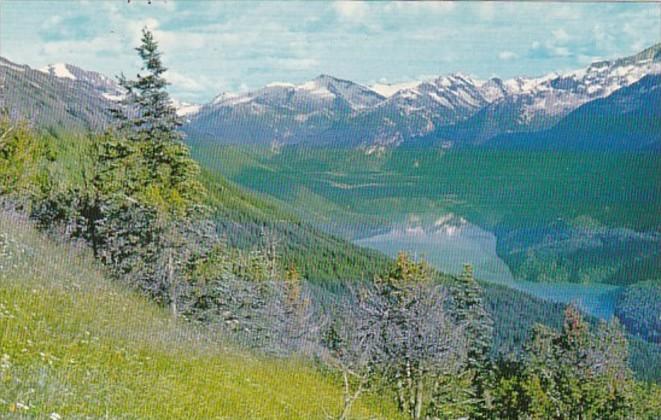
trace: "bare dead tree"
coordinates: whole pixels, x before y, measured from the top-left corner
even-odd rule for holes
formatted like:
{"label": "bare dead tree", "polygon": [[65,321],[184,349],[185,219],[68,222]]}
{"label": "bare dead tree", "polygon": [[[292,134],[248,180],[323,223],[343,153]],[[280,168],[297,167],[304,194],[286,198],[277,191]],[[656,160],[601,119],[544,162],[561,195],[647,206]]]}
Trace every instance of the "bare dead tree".
{"label": "bare dead tree", "polygon": [[413,262],[406,257],[400,257],[394,270],[372,284],[352,288],[348,299],[337,306],[326,322],[322,360],[342,374],[344,385],[344,407],[340,418],[345,418],[354,402],[370,384],[378,382],[395,390],[399,408],[413,419],[422,418],[434,395],[438,392],[440,379],[460,372],[467,360],[467,342],[463,326],[448,311],[450,294],[441,286],[432,282],[430,272],[424,264]]}
{"label": "bare dead tree", "polygon": [[377,282],[374,288],[364,289],[358,304],[377,321],[373,323],[378,330],[380,338],[374,362],[386,381],[395,389],[399,408],[413,419],[421,419],[425,408],[430,402],[439,377],[458,373],[464,365],[467,357],[467,349],[463,326],[456,323],[453,317],[447,312],[448,294],[443,287],[426,282],[418,282],[396,287],[386,282]]}

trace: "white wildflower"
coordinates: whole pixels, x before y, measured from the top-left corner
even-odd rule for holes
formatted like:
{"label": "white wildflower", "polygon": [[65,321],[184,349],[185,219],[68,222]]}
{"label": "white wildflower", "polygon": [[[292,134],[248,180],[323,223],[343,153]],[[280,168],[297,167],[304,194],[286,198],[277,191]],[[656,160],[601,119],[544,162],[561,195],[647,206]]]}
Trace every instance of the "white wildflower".
{"label": "white wildflower", "polygon": [[28,410],[30,407],[28,405],[24,404],[21,402],[16,402],[15,406],[17,409],[24,410]]}

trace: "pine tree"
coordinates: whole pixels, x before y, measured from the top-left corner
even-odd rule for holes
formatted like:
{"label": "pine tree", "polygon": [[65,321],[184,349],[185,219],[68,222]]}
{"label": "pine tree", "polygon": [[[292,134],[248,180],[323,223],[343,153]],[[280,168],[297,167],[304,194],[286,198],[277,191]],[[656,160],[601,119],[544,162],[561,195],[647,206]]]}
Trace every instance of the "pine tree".
{"label": "pine tree", "polygon": [[[164,77],[166,69],[163,65],[158,45],[150,31],[145,28],[142,32],[141,45],[135,49],[144,63],[135,80],[129,80],[122,74],[119,78],[119,84],[127,93],[120,107],[112,110],[118,122],[117,132],[109,135],[101,148],[99,159],[101,163],[98,178],[108,199],[106,210],[108,216],[103,223],[109,236],[114,239],[109,254],[114,264],[135,260],[129,267],[142,266],[143,286],[169,302],[173,317],[177,317],[180,282],[184,277],[185,261],[190,255],[191,227],[203,208],[204,190],[198,180],[199,166],[192,158],[178,128],[181,124],[166,88],[168,84]],[[132,220],[141,221],[137,225],[138,233],[130,225]],[[127,212],[140,217],[129,217]],[[137,243],[127,239],[138,238]]]}
{"label": "pine tree", "polygon": [[137,74],[136,80],[128,80],[123,73],[118,77],[119,85],[126,90],[126,95],[122,103],[123,107],[114,109],[113,113],[119,121],[122,128],[130,128],[131,132],[130,138],[136,140],[147,140],[156,143],[181,140],[181,135],[176,129],[181,125],[181,121],[178,117],[166,90],[168,83],[163,75],[168,70],[163,65],[157,43],[149,30],[145,27],[142,32],[141,45],[135,49],[144,63],[142,69],[146,74]]}
{"label": "pine tree", "polygon": [[628,418],[633,408],[633,384],[631,372],[627,365],[627,342],[617,320],[607,324],[603,322],[593,334],[577,308],[570,306],[565,310],[565,321],[561,331],[557,332],[547,327],[539,325],[535,327],[531,341],[527,346],[525,365],[522,381],[527,407],[523,410],[534,417],[559,419],[572,418]]}
{"label": "pine tree", "polygon": [[363,311],[362,317],[372,321],[379,343],[374,362],[384,379],[395,388],[398,407],[413,419],[442,414],[443,408],[433,403],[432,399],[445,388],[442,375],[457,375],[466,361],[466,343],[463,326],[458,324],[446,306],[448,299],[445,289],[434,281],[433,272],[426,263],[413,261],[406,253],[400,253],[392,269],[383,276],[376,278],[373,287],[364,288],[356,303]]}
{"label": "pine tree", "polygon": [[[475,407],[490,407],[492,398],[489,391],[493,387],[492,372],[489,357],[492,346],[493,336],[493,321],[484,307],[481,288],[474,277],[472,265],[466,264],[462,273],[458,278],[452,290],[456,319],[459,324],[464,326],[468,343],[467,366],[472,384],[472,398],[469,399]],[[474,418],[481,418],[480,409],[471,413]]]}
{"label": "pine tree", "polygon": [[472,265],[466,264],[462,273],[453,289],[453,295],[457,320],[461,323],[465,323],[467,335],[471,343],[469,353],[469,363],[470,367],[482,367],[488,358],[492,346],[493,324],[492,319],[484,307],[482,296],[482,290],[474,277]]}

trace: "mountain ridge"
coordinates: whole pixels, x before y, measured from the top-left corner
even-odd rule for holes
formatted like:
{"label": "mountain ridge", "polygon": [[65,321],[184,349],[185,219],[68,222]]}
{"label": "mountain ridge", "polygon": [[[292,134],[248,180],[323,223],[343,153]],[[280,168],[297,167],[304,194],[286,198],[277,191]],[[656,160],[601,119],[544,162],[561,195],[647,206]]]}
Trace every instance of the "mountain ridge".
{"label": "mountain ridge", "polygon": [[[661,42],[630,56],[594,62],[585,68],[561,73],[555,72],[536,77],[516,77],[505,80],[495,77],[482,81],[460,72],[424,80],[391,85],[378,84],[371,87],[325,74],[299,84],[273,82],[257,90],[241,93],[221,93],[205,104],[193,104],[172,100],[179,115],[185,119],[184,129],[190,140],[228,144],[246,144],[276,147],[284,145],[324,146],[357,148],[372,153],[403,146],[441,146],[445,148],[488,144],[492,139],[514,133],[532,133],[548,130],[582,105],[608,96],[650,74],[661,74]],[[0,106],[8,107],[13,115],[67,128],[96,130],[109,124],[109,108],[122,98],[123,91],[112,78],[70,64],[58,63],[36,70],[0,57]]]}

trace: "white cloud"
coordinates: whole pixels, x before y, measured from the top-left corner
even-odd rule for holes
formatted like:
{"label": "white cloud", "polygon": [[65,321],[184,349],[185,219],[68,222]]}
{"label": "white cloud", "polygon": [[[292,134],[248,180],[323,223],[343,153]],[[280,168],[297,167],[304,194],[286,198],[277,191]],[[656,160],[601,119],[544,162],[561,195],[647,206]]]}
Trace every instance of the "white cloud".
{"label": "white cloud", "polygon": [[303,4],[295,2],[244,2],[153,0],[149,6],[146,0],[83,1],[73,7],[57,0],[41,2],[38,11],[19,6],[3,8],[0,24],[3,56],[37,67],[54,62],[67,62],[111,75],[124,71],[129,75],[141,67],[133,48],[138,45],[142,27],[146,25],[153,30],[164,54],[165,65],[171,69],[172,90],[198,101],[223,89],[237,89],[244,84],[254,90],[274,80],[301,82],[323,72],[364,83],[382,76],[391,82],[410,80],[406,75],[430,74],[437,75],[458,71],[474,73],[483,78],[494,73],[504,78],[519,74],[538,74],[567,67],[577,67],[597,56],[610,58],[632,54],[658,41],[658,7],[647,5],[560,4],[505,2],[315,2]]}
{"label": "white cloud", "polygon": [[515,53],[511,51],[502,51],[498,54],[498,58],[505,61],[512,60],[518,58],[518,55]]}
{"label": "white cloud", "polygon": [[565,43],[570,40],[570,36],[569,35],[563,28],[558,28],[560,29],[553,30],[552,33],[554,40],[560,43]]}
{"label": "white cloud", "polygon": [[62,61],[62,57],[70,56],[72,52],[93,52],[116,53],[118,54],[126,50],[120,41],[119,43],[117,38],[110,35],[105,35],[87,40],[75,40],[55,41],[43,43],[41,47],[41,53],[49,58],[50,62]]}
{"label": "white cloud", "polygon": [[169,70],[165,73],[165,77],[172,85],[172,86],[178,90],[197,92],[201,92],[207,89],[207,86],[199,81],[173,70]]}
{"label": "white cloud", "polygon": [[337,1],[333,3],[335,11],[343,18],[347,20],[354,21],[360,21],[364,19],[368,13],[368,6],[365,2],[353,1]]}
{"label": "white cloud", "polygon": [[153,0],[151,5],[155,5],[158,6],[162,8],[168,12],[175,12],[177,8],[176,6],[176,2],[173,0]]}
{"label": "white cloud", "polygon": [[411,11],[428,13],[430,12],[435,13],[439,12],[444,13],[451,11],[455,9],[455,3],[448,1],[417,1],[415,2],[397,1],[395,2],[387,3],[383,9],[385,12],[394,12],[398,13]]}
{"label": "white cloud", "polygon": [[486,20],[492,20],[495,15],[495,8],[494,3],[490,2],[482,2],[477,5],[477,14],[481,19]]}
{"label": "white cloud", "polygon": [[269,60],[274,66],[282,70],[298,70],[313,69],[319,66],[319,61],[314,58],[306,58],[302,57],[300,58],[277,58]]}

